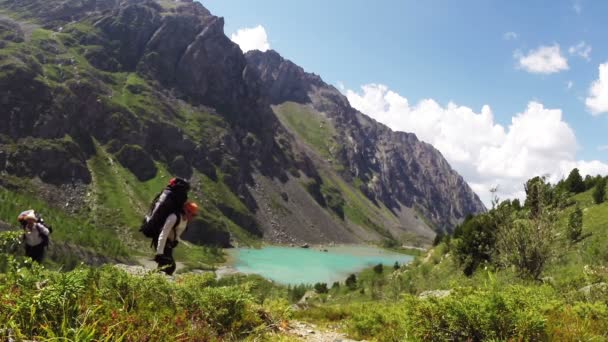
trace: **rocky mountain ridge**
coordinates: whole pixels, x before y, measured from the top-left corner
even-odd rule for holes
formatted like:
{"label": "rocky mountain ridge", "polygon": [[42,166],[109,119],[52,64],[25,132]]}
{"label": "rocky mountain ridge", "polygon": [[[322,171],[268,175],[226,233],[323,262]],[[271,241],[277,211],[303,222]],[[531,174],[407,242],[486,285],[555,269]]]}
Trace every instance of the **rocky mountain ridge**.
{"label": "rocky mountain ridge", "polygon": [[[0,113],[5,124],[0,127],[0,171],[26,179],[34,178],[58,187],[80,183],[100,194],[102,204],[106,193],[99,168],[102,164],[122,175],[114,160],[136,176],[125,193],[138,203],[148,201],[135,195],[142,183],[155,181],[165,168],[171,173],[192,179],[208,214],[203,224],[216,232],[229,230],[234,240],[237,230],[275,242],[356,242],[389,239],[400,240],[406,232],[432,237],[430,227],[437,230],[449,229],[468,214],[485,210],[479,200],[436,150],[407,133],[396,133],[353,109],[339,91],[272,51],[244,54],[223,32],[224,19],[214,16],[198,2],[137,0],[0,0],[0,47]],[[308,116],[294,116],[295,111],[308,107],[314,121],[321,117],[333,133],[327,154],[314,149],[277,114],[277,106],[283,106],[289,118],[308,120]]]}

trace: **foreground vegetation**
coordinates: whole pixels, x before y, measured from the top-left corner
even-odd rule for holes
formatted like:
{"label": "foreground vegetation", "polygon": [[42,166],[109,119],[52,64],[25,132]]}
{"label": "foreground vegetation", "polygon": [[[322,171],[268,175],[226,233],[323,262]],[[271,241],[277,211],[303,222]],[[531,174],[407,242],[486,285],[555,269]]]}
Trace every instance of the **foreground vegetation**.
{"label": "foreground vegetation", "polygon": [[239,340],[247,338],[261,338],[272,334],[280,322],[287,318],[287,303],[272,295],[271,284],[258,277],[234,277],[217,281],[212,273],[180,275],[173,280],[156,272],[135,276],[110,265],[97,268],[81,266],[69,272],[52,271],[13,254],[19,254],[20,237],[18,233],[4,232],[0,238],[0,278],[0,340],[17,339],[91,341],[147,341],[151,339],[160,341],[221,340]]}
{"label": "foreground vegetation", "polygon": [[334,287],[311,303],[307,309],[296,313],[297,318],[330,325],[339,324],[351,337],[383,341],[444,341],[448,340],[487,341],[608,341],[608,228],[608,203],[597,196],[597,184],[606,187],[602,177],[583,180],[575,175],[576,182],[569,178],[555,185],[548,184],[545,179],[536,176],[526,184],[527,197],[523,206],[517,201],[495,201],[494,206],[488,213],[469,218],[458,227],[452,236],[439,237],[434,248],[425,256],[418,257],[412,264],[396,269],[370,270],[360,275],[355,285]]}
{"label": "foreground vegetation", "polygon": [[212,273],[200,274],[184,273],[172,279],[156,273],[134,275],[109,265],[98,268],[80,266],[69,272],[56,271],[32,264],[21,256],[19,232],[0,233],[0,321],[4,323],[0,331],[0,338],[48,340],[61,338],[80,341],[93,340],[146,341],[152,336],[161,340],[294,340],[284,329],[294,320],[308,321],[324,328],[341,330],[352,338],[376,341],[608,341],[608,204],[598,194],[598,184],[605,188],[605,181],[601,177],[576,188],[568,179],[555,185],[537,177],[526,183],[527,197],[523,205],[516,201],[496,201],[489,212],[467,219],[450,235],[437,237],[435,248],[408,265],[379,265],[347,278],[344,282],[283,287],[254,276],[239,276],[217,279]]}

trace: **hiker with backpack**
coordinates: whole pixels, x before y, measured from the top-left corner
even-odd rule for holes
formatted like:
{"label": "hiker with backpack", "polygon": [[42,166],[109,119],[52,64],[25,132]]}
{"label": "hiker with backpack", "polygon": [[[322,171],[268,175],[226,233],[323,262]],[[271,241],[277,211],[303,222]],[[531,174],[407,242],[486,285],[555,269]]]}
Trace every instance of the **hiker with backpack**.
{"label": "hiker with backpack", "polygon": [[45,249],[49,243],[49,236],[53,229],[44,225],[44,221],[35,214],[34,210],[27,210],[19,214],[18,220],[21,224],[24,231],[23,238],[25,249],[25,255],[29,257],[36,262],[41,263],[44,257]]}
{"label": "hiker with backpack", "polygon": [[157,252],[154,260],[158,262],[160,268],[166,273],[170,275],[175,271],[175,263],[172,255],[172,251],[176,244],[180,235],[185,231],[187,224],[198,212],[198,207],[193,202],[187,202],[188,194],[190,187],[189,183],[185,180],[180,178],[172,178],[164,190],[159,194],[155,198],[151,205],[149,212],[145,217],[140,229],[145,236],[152,239],[151,245]]}
{"label": "hiker with backpack", "polygon": [[180,212],[168,215],[162,230],[159,235],[156,250],[156,254],[154,259],[158,264],[158,268],[167,274],[172,275],[176,268],[176,264],[173,255],[173,250],[178,244],[180,236],[186,231],[188,223],[198,214],[198,207],[196,203],[192,202],[186,202]]}

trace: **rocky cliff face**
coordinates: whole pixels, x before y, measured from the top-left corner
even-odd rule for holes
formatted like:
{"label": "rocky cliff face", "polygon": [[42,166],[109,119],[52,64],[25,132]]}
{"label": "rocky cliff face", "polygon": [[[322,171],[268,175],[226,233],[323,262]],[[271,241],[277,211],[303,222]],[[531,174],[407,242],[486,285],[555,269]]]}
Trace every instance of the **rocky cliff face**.
{"label": "rocky cliff face", "polygon": [[[12,18],[0,16],[0,114],[4,125],[0,125],[0,171],[57,185],[79,183],[102,192],[98,157],[117,161],[142,183],[160,177],[157,164],[175,174],[192,179],[205,199],[206,223],[226,244],[225,230],[237,226],[249,233],[277,242],[352,242],[395,238],[407,231],[430,233],[425,223],[404,212],[408,208],[421,214],[438,229],[449,228],[467,214],[482,211],[483,205],[435,149],[407,133],[395,133],[354,110],[337,90],[272,51],[244,54],[223,32],[223,18],[214,16],[198,2],[135,0],[0,0],[0,5]],[[273,105],[280,105],[293,102],[322,114],[335,134],[330,155],[319,153],[276,116]]]}
{"label": "rocky cliff face", "polygon": [[482,212],[485,208],[477,196],[434,147],[418,140],[414,134],[394,131],[352,108],[345,97],[338,90],[322,81],[317,75],[306,73],[302,68],[283,58],[274,51],[253,51],[246,54],[249,64],[258,70],[264,89],[274,104],[290,101],[312,105],[317,110],[325,114],[337,131],[337,145],[341,147],[333,154],[345,168],[341,175],[347,179],[361,179],[360,190],[373,201],[380,201],[390,208],[396,209],[401,205],[417,208],[440,229],[446,229],[455,225],[468,214]]}

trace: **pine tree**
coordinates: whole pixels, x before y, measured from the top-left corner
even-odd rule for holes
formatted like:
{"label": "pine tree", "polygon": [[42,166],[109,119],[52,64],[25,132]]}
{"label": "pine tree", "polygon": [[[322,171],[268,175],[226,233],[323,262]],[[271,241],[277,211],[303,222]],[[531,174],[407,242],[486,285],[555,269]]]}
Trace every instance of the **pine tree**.
{"label": "pine tree", "polygon": [[585,184],[577,168],[574,168],[570,173],[565,182],[567,190],[575,194],[580,193],[585,191]]}
{"label": "pine tree", "polygon": [[594,201],[596,204],[600,204],[604,202],[605,198],[606,185],[606,181],[604,178],[600,178],[596,183],[593,193],[593,197]]}

